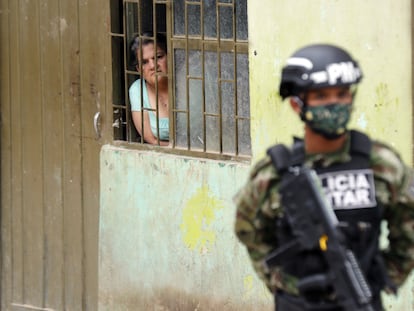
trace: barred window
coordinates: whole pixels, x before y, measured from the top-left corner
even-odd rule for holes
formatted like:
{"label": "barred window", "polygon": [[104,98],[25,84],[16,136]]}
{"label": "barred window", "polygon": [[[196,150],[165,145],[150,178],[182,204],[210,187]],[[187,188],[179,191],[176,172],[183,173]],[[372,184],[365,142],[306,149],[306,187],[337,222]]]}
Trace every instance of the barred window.
{"label": "barred window", "polygon": [[[114,140],[132,143],[139,147],[149,145],[164,146],[156,150],[215,158],[237,158],[249,157],[251,152],[249,92],[247,10],[247,0],[158,0],[111,0],[111,24],[113,71],[113,88]],[[168,73],[157,68],[153,85],[145,79],[146,72],[139,62],[149,62],[161,68],[164,55],[159,47],[163,37],[166,38],[166,58]],[[168,82],[168,130],[164,128],[163,117],[164,83],[166,78]],[[151,128],[144,125],[145,114],[152,115],[156,121]],[[150,94],[150,87],[155,90],[155,95],[148,97],[152,105],[145,104],[144,93]],[[144,51],[147,42],[153,43],[154,50]],[[135,53],[131,47],[134,40],[139,48]],[[133,84],[137,91],[138,97],[130,90]],[[146,84],[148,91],[144,90]]]}

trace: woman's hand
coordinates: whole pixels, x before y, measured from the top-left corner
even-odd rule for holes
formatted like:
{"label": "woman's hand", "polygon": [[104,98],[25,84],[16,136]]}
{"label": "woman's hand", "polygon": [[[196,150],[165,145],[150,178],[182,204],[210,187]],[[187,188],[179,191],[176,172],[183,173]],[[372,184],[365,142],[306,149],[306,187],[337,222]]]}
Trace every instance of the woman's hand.
{"label": "woman's hand", "polygon": [[[152,132],[150,124],[149,116],[147,111],[142,112],[140,111],[132,111],[132,117],[135,127],[146,143],[154,145],[167,146],[168,146],[169,142],[168,141],[158,140],[157,138]],[[142,119],[142,115],[143,117],[143,122]]]}

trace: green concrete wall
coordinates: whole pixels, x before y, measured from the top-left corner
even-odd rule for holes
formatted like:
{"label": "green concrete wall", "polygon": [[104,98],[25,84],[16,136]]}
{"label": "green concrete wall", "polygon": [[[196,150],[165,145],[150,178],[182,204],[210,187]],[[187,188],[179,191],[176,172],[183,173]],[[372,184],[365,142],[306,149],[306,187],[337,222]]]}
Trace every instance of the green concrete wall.
{"label": "green concrete wall", "polygon": [[156,153],[141,152],[106,146],[101,151],[101,206],[99,284],[99,310],[224,310],[252,310],[259,306],[264,311],[269,305],[269,294],[253,273],[245,251],[238,243],[233,233],[233,225],[235,209],[231,201],[232,196],[246,179],[247,166],[236,163],[225,163],[209,160],[199,160]]}
{"label": "green concrete wall", "polygon": [[[272,299],[252,270],[244,248],[239,245],[233,233],[234,209],[231,198],[247,178],[249,165],[238,163],[187,158],[157,153],[118,148],[108,145],[103,147],[101,154],[101,194],[99,284],[99,310],[272,310]],[[352,121],[352,126],[366,131],[375,137],[386,141],[400,151],[404,159],[411,163],[412,150],[411,35],[411,2],[407,0],[294,0],[249,0],[248,5],[250,53],[250,80],[253,162],[264,154],[266,147],[277,142],[289,142],[292,134],[300,135],[303,127],[286,102],[282,103],[277,93],[281,67],[286,59],[294,50],[308,43],[326,42],[344,45],[359,61],[365,75],[357,96],[357,104]],[[400,293],[400,300],[386,297],[387,310],[410,310],[413,304],[411,279]]]}

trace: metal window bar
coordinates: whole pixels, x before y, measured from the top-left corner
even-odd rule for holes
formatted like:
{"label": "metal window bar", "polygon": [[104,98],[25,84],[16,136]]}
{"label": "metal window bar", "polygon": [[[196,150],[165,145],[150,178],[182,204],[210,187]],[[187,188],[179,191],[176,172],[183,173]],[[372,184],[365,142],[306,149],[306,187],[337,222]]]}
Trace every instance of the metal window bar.
{"label": "metal window bar", "polygon": [[[237,60],[237,50],[236,48],[233,54],[232,53],[233,59],[234,68],[233,73],[233,81],[232,81],[234,88],[234,100],[233,98],[234,106],[234,111],[235,115],[234,116],[235,120],[234,135],[234,142],[235,150],[234,150],[236,157],[239,153],[239,149],[238,130],[238,122],[237,118],[238,114],[238,95],[237,74],[238,65]],[[237,41],[237,31],[236,18],[233,14],[233,38],[234,42]],[[232,0],[231,4],[233,5],[232,8],[233,12],[236,12],[234,1]]]}
{"label": "metal window bar", "polygon": [[[114,90],[113,94],[117,95],[113,102],[112,107],[113,123],[112,125],[114,129],[113,133],[114,137],[123,139],[125,136],[123,133],[123,128],[126,128],[126,123],[124,120],[123,115],[125,114],[125,110],[123,104],[123,100],[119,99],[121,93],[122,94],[120,87],[123,83],[122,74],[122,70],[118,70],[114,69],[113,72],[113,79],[112,86]],[[117,1],[112,0],[110,4],[111,10],[111,27],[110,31],[111,41],[111,51],[117,56],[123,55],[123,49],[119,43],[121,43],[123,39],[122,26],[122,15],[118,13],[122,11],[122,1],[115,0]],[[116,57],[116,61],[114,63],[116,68],[117,66],[122,67],[122,65],[118,62],[121,57]]]}
{"label": "metal window bar", "polygon": [[[221,44],[222,40],[221,29],[221,20],[220,11],[222,7],[227,7],[231,8],[232,12],[235,12],[234,2],[226,3],[216,3],[216,15],[217,39],[216,49],[218,66],[217,70],[218,110],[214,113],[210,113],[206,111],[206,103],[205,88],[206,84],[205,77],[205,45],[212,42],[205,42],[204,31],[204,14],[200,13],[201,19],[200,28],[201,40],[204,42],[201,45],[201,78],[189,75],[189,44],[190,38],[189,34],[188,11],[188,6],[199,6],[200,12],[203,12],[203,1],[185,1],[185,40],[186,62],[186,87],[187,91],[186,98],[186,102],[187,130],[187,137],[191,137],[191,123],[189,100],[189,85],[191,80],[196,80],[201,79],[203,87],[202,90],[203,132],[203,151],[207,152],[207,140],[206,121],[207,117],[216,118],[218,121],[219,153],[223,153],[223,113],[222,90],[224,82],[233,84],[233,91],[235,118],[236,125],[234,128],[234,142],[235,148],[234,153],[238,156],[238,135],[237,106],[237,84],[235,80],[237,76],[237,50],[233,49],[236,53],[233,53],[233,79],[223,79],[221,75],[222,69],[222,59],[221,54],[222,48]],[[233,13],[232,18],[233,31],[232,42],[233,47],[237,47],[236,36],[236,20]],[[189,138],[187,141],[187,149],[191,150],[191,142]]]}
{"label": "metal window bar", "polygon": [[216,2],[216,19],[217,35],[218,41],[217,50],[218,72],[218,77],[217,81],[218,85],[218,107],[219,117],[218,115],[219,121],[219,152],[222,153],[223,151],[223,134],[222,111],[222,95],[223,97],[222,91],[221,70],[222,70],[221,53],[221,39],[220,6],[220,1]]}
{"label": "metal window bar", "polygon": [[[125,71],[126,77],[128,74],[139,75],[140,79],[140,102],[141,108],[140,106],[141,122],[141,134],[139,135],[140,143],[144,143],[144,139],[145,131],[143,123],[144,119],[143,94],[143,89],[142,66],[139,66],[139,73],[134,67],[134,71],[130,72],[127,69],[127,64],[125,64]],[[137,9],[134,13],[134,17],[136,14],[136,20],[134,24],[136,31],[132,37],[135,38],[135,35],[138,35],[142,33],[141,25],[142,15],[142,4],[140,0],[131,1],[127,1],[123,0],[126,2],[135,3],[137,4]],[[128,120],[132,121],[128,128],[130,134],[135,126],[133,121],[132,112],[129,106],[127,110],[130,113]],[[126,83],[125,92],[128,98],[127,102],[130,106],[129,89],[130,87],[129,83]],[[140,59],[142,59],[142,38],[143,37],[139,36],[139,41],[140,41],[139,45],[140,47],[139,51],[140,55]],[[127,23],[126,17],[128,16],[126,11],[124,17],[125,31]],[[125,40],[126,47],[125,49],[129,48],[128,40]],[[136,51],[128,51],[135,53],[132,57],[136,57]],[[132,141],[132,140],[130,135],[128,141]]]}
{"label": "metal window bar", "polygon": [[[155,113],[157,122],[156,121],[157,140],[157,144],[160,145],[159,134],[159,106],[158,100],[159,102],[158,95],[158,79],[155,79],[155,90],[156,96],[155,101],[156,109],[144,107],[144,94],[143,90],[144,86],[143,69],[143,65],[139,65],[140,72],[139,70],[140,76],[140,87],[141,91],[140,96],[141,111],[140,109],[141,117],[141,129],[142,133],[141,138],[141,143],[144,143],[145,128],[144,127],[144,112],[147,111],[148,113],[153,112]],[[151,39],[154,43],[154,49],[156,49],[157,44],[157,40],[155,35],[150,37],[149,36],[141,35],[142,32],[140,31],[139,39],[140,43],[140,47],[139,51],[141,61],[143,56],[142,41],[146,39]],[[155,58],[154,61],[156,67],[158,62],[157,57],[157,53],[154,54]],[[156,34],[156,27],[155,25],[153,33]],[[156,77],[159,75],[156,71]]]}
{"label": "metal window bar", "polygon": [[[140,0],[124,0],[124,4],[131,3],[135,3],[137,9],[133,12],[133,16],[136,16],[136,20],[134,24],[134,37],[138,34],[140,59],[142,59],[142,41],[144,40],[151,39],[154,43],[154,47],[158,46],[156,34],[158,32],[156,20],[157,20],[157,6],[161,4],[165,5],[168,1],[152,1],[153,27],[152,31],[154,35],[153,36],[149,36],[143,33],[142,23],[143,19],[143,12],[142,12],[144,3]],[[159,121],[159,107],[158,80],[155,81],[156,103],[155,109],[142,106],[144,102],[143,94],[144,82],[142,66],[139,66],[139,71],[135,70],[128,70],[127,62],[124,63],[125,73],[125,79],[127,79],[129,75],[138,75],[140,78],[140,100],[141,126],[140,143],[144,143],[145,130],[144,123],[144,112],[153,112],[156,117],[157,144],[160,145],[160,141],[159,136],[160,136]],[[130,135],[128,135],[128,141],[132,141],[132,132],[134,128],[134,125],[132,121],[132,111],[127,108],[128,115],[128,119],[130,122],[128,128]],[[127,25],[128,23],[127,18],[128,14],[127,9],[124,5],[124,29],[128,29]],[[127,102],[130,103],[129,94],[129,86],[128,82],[125,86],[125,93],[127,98]],[[126,38],[125,43],[125,51],[129,48],[128,40]],[[157,53],[155,53],[154,63],[158,63]],[[157,77],[162,74],[156,72]],[[134,54],[133,57],[137,57]]]}
{"label": "metal window bar", "polygon": [[[157,69],[156,71],[155,76],[156,76],[155,83],[155,91],[156,95],[155,102],[156,107],[155,111],[156,117],[157,123],[156,121],[157,140],[157,144],[160,145],[160,141],[159,118],[159,93],[158,82],[158,78],[159,74]],[[157,23],[153,22],[153,37],[152,37],[154,49],[154,54],[155,58],[154,59],[155,66],[156,70],[158,66],[157,39]],[[157,1],[153,1],[153,21],[157,20]],[[148,114],[149,112],[154,110],[152,109],[148,109]],[[142,54],[142,48],[141,50],[141,56]]]}
{"label": "metal window bar", "polygon": [[185,6],[184,15],[185,17],[184,22],[185,36],[185,46],[186,68],[186,107],[187,129],[187,149],[190,150],[191,148],[190,139],[191,135],[190,126],[191,122],[190,117],[190,100],[189,91],[190,83],[189,83],[191,78],[189,75],[189,59],[188,54],[189,56],[188,39],[188,26],[189,28],[187,16],[188,16],[188,9],[187,2],[185,2]]}
{"label": "metal window bar", "polygon": [[127,10],[128,1],[124,1],[123,4],[123,24],[124,46],[124,65],[123,63],[124,69],[124,90],[126,102],[125,104],[126,116],[127,127],[126,128],[126,140],[128,141],[132,141],[132,127],[130,126],[130,122],[131,118],[132,118],[130,109],[127,106],[129,102],[129,94],[128,90],[129,86],[128,80],[129,82],[128,75],[128,58],[127,54],[129,47],[127,35],[127,20],[126,18],[128,13]]}
{"label": "metal window bar", "polygon": [[[207,152],[207,135],[206,130],[207,126],[206,115],[206,99],[205,84],[206,86],[205,79],[206,72],[205,69],[205,53],[206,53],[204,44],[202,44],[201,47],[201,68],[202,86],[203,84],[202,91],[202,108],[203,118],[202,122],[203,128],[202,134],[203,136],[202,141],[203,139],[203,152]],[[204,9],[203,2],[201,2],[200,11],[201,9],[200,16],[201,16],[200,31],[202,40],[206,39],[205,38],[204,33]]]}
{"label": "metal window bar", "polygon": [[[114,32],[112,28],[110,33],[111,39],[117,38],[121,38],[123,42],[123,61],[122,65],[124,74],[123,75],[123,81],[125,98],[125,102],[117,104],[113,103],[113,113],[120,116],[116,119],[115,119],[113,123],[113,127],[121,127],[125,126],[125,135],[122,140],[130,141],[134,140],[133,139],[131,123],[131,113],[127,103],[129,103],[128,80],[128,76],[132,74],[137,74],[136,71],[132,71],[128,69],[128,49],[129,49],[127,36],[128,22],[127,18],[128,14],[128,3],[136,3],[139,5],[140,0],[130,1],[124,0],[120,1],[122,9],[122,24],[121,28],[118,32]],[[126,116],[124,121],[123,116]],[[115,64],[117,61],[115,59]]]}
{"label": "metal window bar", "polygon": [[[198,153],[191,145],[191,113],[189,87],[191,81],[201,81],[202,126],[203,153],[202,157],[215,158],[216,151],[208,150],[207,140],[212,139],[207,133],[207,118],[217,119],[218,129],[219,148],[217,152],[225,157],[226,152],[230,158],[249,157],[247,153],[240,154],[240,142],[239,138],[241,122],[245,123],[250,120],[249,115],[239,115],[238,81],[239,77],[237,74],[239,62],[238,54],[247,54],[247,39],[237,40],[237,22],[241,22],[236,16],[236,0],[216,1],[216,38],[205,37],[205,25],[204,1],[193,1],[185,0],[184,27],[185,31],[183,35],[175,34],[173,28],[174,20],[174,0],[152,0],[153,33],[157,33],[157,25],[155,21],[157,17],[156,10],[157,5],[165,5],[167,9],[166,20],[167,43],[168,55],[168,85],[170,97],[169,104],[170,134],[170,145],[173,150],[177,148],[178,153],[181,146],[177,146],[175,140],[178,114],[185,114],[187,122],[187,145],[185,149],[192,155],[194,151]],[[179,109],[175,106],[176,92],[173,80],[176,76],[174,61],[174,51],[181,48],[185,54],[186,91],[185,98],[185,106]],[[217,111],[208,111],[206,100],[206,78],[207,52],[210,56],[214,50],[216,54],[217,65]],[[137,17],[137,28],[141,34],[142,6],[143,0],[121,0],[123,4],[123,33],[111,33],[111,37],[121,37],[124,41],[124,79],[128,82],[128,75],[135,74],[142,76],[142,67],[139,73],[128,70],[127,57],[128,42],[127,33],[128,16],[126,9],[126,3],[136,3],[138,8]],[[230,147],[223,145],[223,127],[227,126],[227,136],[229,132],[229,125],[225,125],[226,121],[223,116],[223,89],[226,84],[228,89],[230,83],[233,96],[232,103],[233,107],[232,111],[234,124],[231,129],[233,133],[233,142]],[[221,22],[220,20],[221,8],[229,7],[232,11],[232,39],[229,34],[222,36]],[[199,35],[190,34],[188,10],[188,6],[198,6],[200,13]],[[127,104],[112,105],[114,110],[119,108],[125,112],[126,120],[121,120],[123,124],[127,123],[126,130],[127,141],[132,141],[133,125],[131,121],[131,112]],[[200,52],[201,72],[200,76],[191,75],[189,58],[190,52]],[[222,62],[231,54],[233,76],[230,78],[222,76]],[[157,106],[155,110],[142,107],[141,111],[155,111],[158,121],[158,82],[156,82]],[[129,83],[125,83],[125,101],[129,104]],[[157,133],[159,138],[159,125],[157,121]],[[243,56],[240,61],[247,61]],[[141,135],[141,144],[143,141],[143,135]]]}
{"label": "metal window bar", "polygon": [[[237,59],[238,53],[247,53],[247,42],[237,42],[236,31],[236,17],[232,14],[232,40],[222,38],[220,27],[220,8],[228,7],[235,13],[235,2],[216,3],[216,26],[219,30],[217,35],[219,39],[214,42],[210,39],[205,38],[204,33],[204,28],[199,29],[201,44],[196,44],[194,36],[189,34],[188,15],[188,7],[198,5],[203,13],[203,9],[204,2],[200,1],[185,1],[184,24],[185,33],[182,35],[176,35],[173,39],[175,47],[180,47],[180,40],[185,42],[182,47],[185,51],[186,57],[185,63],[186,81],[186,105],[185,109],[175,109],[174,114],[185,113],[187,120],[187,149],[191,151],[191,146],[189,138],[191,135],[190,129],[192,127],[188,125],[191,121],[190,115],[191,113],[189,103],[189,87],[190,81],[201,79],[205,87],[205,73],[206,47],[208,46],[207,50],[212,51],[210,47],[214,46],[217,54],[218,70],[217,86],[220,93],[218,100],[219,109],[214,113],[206,112],[206,97],[204,87],[201,92],[203,116],[203,141],[208,139],[206,131],[206,118],[211,117],[219,119],[219,154],[224,152],[223,143],[223,97],[222,90],[224,84],[231,83],[233,91],[233,100],[234,122],[233,133],[234,149],[231,153],[239,156],[239,122],[243,120],[249,120],[249,117],[238,116]],[[189,68],[189,58],[190,44],[192,50],[195,46],[199,46],[201,57],[201,78],[196,76],[191,76]],[[222,59],[221,54],[223,50],[232,53],[233,63],[233,79],[225,79],[221,77],[222,68],[221,65]],[[206,149],[206,144],[203,144],[203,151],[211,152]],[[203,26],[204,21],[202,20],[200,26]],[[199,15],[203,19],[204,14]],[[177,121],[174,117],[173,122]]]}
{"label": "metal window bar", "polygon": [[[114,102],[112,106],[114,118],[112,126],[117,129],[121,132],[119,135],[120,135],[122,139],[125,139],[125,134],[123,134],[123,128],[127,129],[128,127],[127,117],[123,117],[128,114],[128,112],[123,102]],[[124,34],[111,32],[110,34],[113,42],[112,45],[114,45],[117,39],[121,39],[123,43],[124,38]],[[122,80],[120,84],[126,84]],[[124,49],[122,49],[123,51],[124,56],[125,54]]]}

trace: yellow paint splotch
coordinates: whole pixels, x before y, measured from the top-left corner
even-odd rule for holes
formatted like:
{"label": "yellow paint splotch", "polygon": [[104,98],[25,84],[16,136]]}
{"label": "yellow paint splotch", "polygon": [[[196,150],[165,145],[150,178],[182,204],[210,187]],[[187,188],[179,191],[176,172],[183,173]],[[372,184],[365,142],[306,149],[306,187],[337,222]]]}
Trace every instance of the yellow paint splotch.
{"label": "yellow paint splotch", "polygon": [[257,298],[259,297],[263,299],[268,299],[270,293],[266,286],[263,282],[259,281],[259,283],[255,280],[254,276],[250,274],[244,276],[243,281],[243,286],[244,290],[242,298],[247,301],[247,300],[251,300],[253,298]]}
{"label": "yellow paint splotch", "polygon": [[255,295],[254,290],[254,280],[252,275],[246,275],[243,280],[244,291],[243,296],[243,300],[248,300],[252,299]]}
{"label": "yellow paint splotch", "polygon": [[189,199],[183,210],[183,218],[180,227],[185,245],[192,250],[198,250],[202,253],[208,252],[209,248],[216,240],[216,234],[214,230],[211,226],[216,217],[216,212],[224,207],[221,201],[215,198],[210,192],[208,186],[203,186]]}

